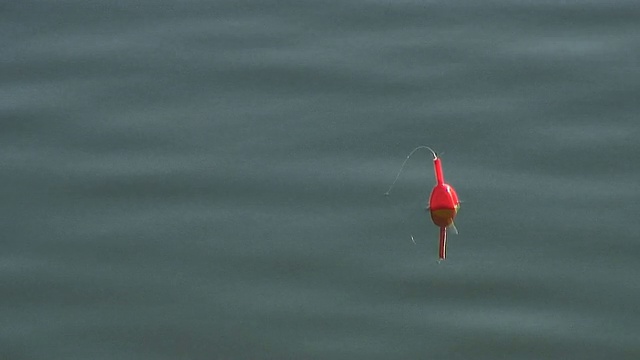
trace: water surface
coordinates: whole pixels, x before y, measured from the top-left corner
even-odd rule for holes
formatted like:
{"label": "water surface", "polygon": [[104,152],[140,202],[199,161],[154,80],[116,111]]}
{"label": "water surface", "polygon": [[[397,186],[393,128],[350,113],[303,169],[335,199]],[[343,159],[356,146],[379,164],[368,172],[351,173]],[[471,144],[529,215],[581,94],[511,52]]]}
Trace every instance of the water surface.
{"label": "water surface", "polygon": [[[640,242],[638,107],[640,47],[637,42],[639,7],[633,2],[417,1],[161,1],[69,1],[28,1],[2,5],[0,68],[2,221],[0,358],[15,359],[624,359],[639,359]],[[437,231],[423,210],[434,179],[427,153],[414,155],[389,198],[383,195],[405,157],[418,144],[441,150],[446,177],[464,201],[456,224],[461,233],[450,238],[447,261],[437,262]]]}

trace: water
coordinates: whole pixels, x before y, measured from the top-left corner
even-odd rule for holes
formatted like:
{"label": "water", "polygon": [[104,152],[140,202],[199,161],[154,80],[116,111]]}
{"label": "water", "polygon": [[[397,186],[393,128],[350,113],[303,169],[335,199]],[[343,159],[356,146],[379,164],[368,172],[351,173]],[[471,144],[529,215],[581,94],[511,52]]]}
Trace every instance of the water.
{"label": "water", "polygon": [[[636,314],[640,290],[639,160],[639,8],[634,2],[586,1],[451,1],[263,1],[111,1],[18,1],[0,6],[0,80],[2,215],[0,359],[640,359],[640,315]],[[390,197],[383,196],[405,156],[417,145],[429,145],[442,153],[445,175],[464,201],[456,223],[461,234],[450,238],[447,261],[437,262],[437,231],[423,209],[434,180],[427,153],[413,156]]]}

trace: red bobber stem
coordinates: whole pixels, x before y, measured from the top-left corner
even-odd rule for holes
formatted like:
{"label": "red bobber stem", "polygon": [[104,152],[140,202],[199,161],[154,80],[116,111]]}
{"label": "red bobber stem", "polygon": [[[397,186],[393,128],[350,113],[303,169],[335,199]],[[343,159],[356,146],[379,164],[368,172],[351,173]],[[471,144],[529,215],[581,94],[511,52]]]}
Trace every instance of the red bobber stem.
{"label": "red bobber stem", "polygon": [[446,257],[446,238],[447,236],[446,231],[446,227],[440,227],[439,248],[439,259],[443,261]]}
{"label": "red bobber stem", "polygon": [[435,157],[434,162],[434,168],[436,177],[436,181],[438,185],[444,184],[444,177],[440,158]]}

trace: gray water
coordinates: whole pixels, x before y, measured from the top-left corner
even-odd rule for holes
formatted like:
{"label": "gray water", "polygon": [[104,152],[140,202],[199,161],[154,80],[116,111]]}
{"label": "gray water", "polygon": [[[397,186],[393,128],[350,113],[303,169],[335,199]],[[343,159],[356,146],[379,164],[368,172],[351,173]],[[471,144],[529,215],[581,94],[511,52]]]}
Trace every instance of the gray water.
{"label": "gray water", "polygon": [[[640,221],[640,122],[640,20],[640,8],[635,1],[242,1],[40,1],[8,1],[0,6],[0,105],[1,145],[0,359],[640,359]],[[434,181],[428,152],[414,154],[389,197],[383,196],[407,154],[417,145],[429,145],[442,153],[445,175],[463,201],[457,220],[458,235],[450,235],[447,261],[437,262],[437,230],[423,209]]]}

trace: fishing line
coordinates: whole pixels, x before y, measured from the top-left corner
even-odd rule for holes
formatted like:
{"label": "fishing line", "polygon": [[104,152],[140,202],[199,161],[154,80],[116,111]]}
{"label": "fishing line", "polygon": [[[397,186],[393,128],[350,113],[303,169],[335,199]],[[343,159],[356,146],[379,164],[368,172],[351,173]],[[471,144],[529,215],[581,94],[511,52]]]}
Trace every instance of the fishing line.
{"label": "fishing line", "polygon": [[432,154],[434,158],[434,160],[437,159],[437,155],[435,151],[429,147],[427,146],[419,146],[417,147],[411,151],[402,164],[402,165],[394,180],[388,190],[384,194],[385,196],[389,196],[392,189],[399,178],[406,164],[412,155],[416,152],[421,149],[428,149]]}

